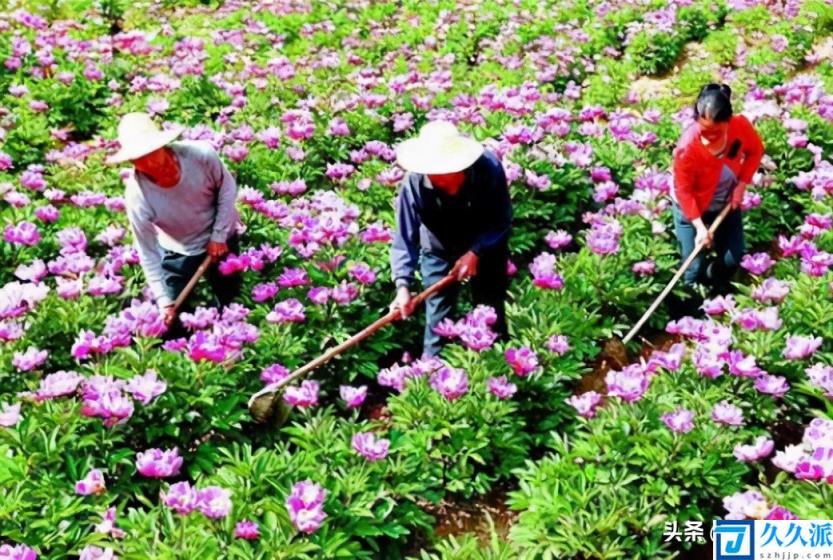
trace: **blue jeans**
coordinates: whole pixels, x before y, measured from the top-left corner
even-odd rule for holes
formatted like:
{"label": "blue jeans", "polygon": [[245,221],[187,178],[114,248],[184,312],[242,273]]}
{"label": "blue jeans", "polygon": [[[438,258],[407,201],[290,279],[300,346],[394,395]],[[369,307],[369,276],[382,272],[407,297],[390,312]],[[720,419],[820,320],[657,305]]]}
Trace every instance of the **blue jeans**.
{"label": "blue jeans", "polygon": [[[163,281],[167,296],[172,300],[176,300],[204,259],[207,253],[190,256],[164,250],[161,265],[163,272]],[[211,288],[216,306],[221,307],[229,304],[240,295],[242,278],[239,272],[226,276],[219,273],[219,263],[213,263],[206,271],[205,277]],[[167,340],[184,336],[189,334],[179,320],[179,313],[194,311],[193,303],[194,293],[192,292],[186,299],[180,308],[176,318],[164,337]],[[228,239],[227,243],[230,253],[239,254],[239,239],[236,234]]]}
{"label": "blue jeans", "polygon": [[[699,283],[709,286],[713,295],[729,293],[731,278],[737,269],[745,252],[742,214],[741,210],[731,210],[714,234],[712,247],[717,257],[707,265],[706,260],[707,249],[699,254],[684,274],[683,279],[687,286]],[[674,203],[673,208],[674,225],[683,263],[695,248],[696,228],[684,215],[678,204]],[[705,212],[702,217],[704,223],[708,228],[720,212]]]}
{"label": "blue jeans", "polygon": [[[494,308],[497,315],[497,322],[490,328],[505,338],[507,334],[504,305],[508,283],[507,268],[508,251],[506,247],[501,247],[482,255],[479,260],[477,273],[469,282],[472,294],[473,305],[484,304]],[[444,344],[444,339],[433,331],[433,327],[454,313],[459,292],[459,284],[455,283],[425,300],[426,318],[423,342],[423,356],[436,356]],[[445,255],[423,250],[420,255],[420,265],[423,287],[427,288],[440,280],[447,275],[460,255]]]}

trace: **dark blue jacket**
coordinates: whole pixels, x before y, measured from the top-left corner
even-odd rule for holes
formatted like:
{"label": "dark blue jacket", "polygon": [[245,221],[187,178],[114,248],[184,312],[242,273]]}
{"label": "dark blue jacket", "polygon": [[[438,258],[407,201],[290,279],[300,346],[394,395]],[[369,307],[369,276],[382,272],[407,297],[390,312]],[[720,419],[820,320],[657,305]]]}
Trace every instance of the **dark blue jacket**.
{"label": "dark blue jacket", "polygon": [[455,260],[470,249],[480,256],[494,249],[505,248],[511,230],[512,210],[504,167],[493,153],[485,151],[483,155],[465,171],[466,177],[463,185],[457,195],[450,196],[433,187],[425,174],[407,173],[403,180],[396,202],[396,228],[390,258],[393,278],[397,286],[409,286],[415,279],[420,249],[437,254],[449,260]]}

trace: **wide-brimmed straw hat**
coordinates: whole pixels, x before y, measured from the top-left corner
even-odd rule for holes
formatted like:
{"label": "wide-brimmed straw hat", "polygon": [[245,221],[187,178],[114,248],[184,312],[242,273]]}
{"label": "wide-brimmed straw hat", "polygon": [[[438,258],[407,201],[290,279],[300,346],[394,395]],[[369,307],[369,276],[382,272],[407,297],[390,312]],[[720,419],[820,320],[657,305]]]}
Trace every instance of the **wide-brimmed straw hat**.
{"label": "wide-brimmed straw hat", "polygon": [[483,154],[484,148],[481,143],[470,137],[461,135],[453,123],[445,121],[432,121],[422,127],[418,136],[400,143],[395,149],[398,164],[407,171],[425,174],[444,174],[457,172],[468,168]]}
{"label": "wide-brimmed straw hat", "polygon": [[152,120],[149,114],[142,112],[134,112],[123,115],[118,127],[118,141],[120,145],[120,149],[106,160],[108,164],[115,164],[137,159],[158,149],[170,143],[183,133],[183,129],[173,130],[161,130]]}

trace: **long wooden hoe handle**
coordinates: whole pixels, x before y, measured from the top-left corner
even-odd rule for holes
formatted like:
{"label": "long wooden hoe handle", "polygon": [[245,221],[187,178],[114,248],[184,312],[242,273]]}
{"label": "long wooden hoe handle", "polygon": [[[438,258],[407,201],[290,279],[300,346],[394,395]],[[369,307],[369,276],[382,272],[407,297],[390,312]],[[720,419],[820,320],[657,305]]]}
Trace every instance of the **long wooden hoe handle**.
{"label": "long wooden hoe handle", "polygon": [[[393,309],[359,332],[315,359],[294,371],[287,377],[265,387],[253,395],[248,402],[250,408],[256,399],[279,391],[285,386],[290,384],[311,371],[325,364],[333,358],[367,338],[394,321],[400,318],[400,310]],[[421,304],[430,296],[444,289],[456,281],[456,276],[450,273],[442,279],[411,299],[411,305],[415,308]]]}
{"label": "long wooden hoe handle", "polygon": [[[698,243],[692,252],[668,284],[641,318],[628,333],[623,340],[623,344],[627,344],[636,334],[647,320],[654,312],[668,294],[690,266],[705,245],[705,242]],[[731,210],[731,204],[727,204],[711,225],[709,229],[710,237],[713,236],[719,226]]]}

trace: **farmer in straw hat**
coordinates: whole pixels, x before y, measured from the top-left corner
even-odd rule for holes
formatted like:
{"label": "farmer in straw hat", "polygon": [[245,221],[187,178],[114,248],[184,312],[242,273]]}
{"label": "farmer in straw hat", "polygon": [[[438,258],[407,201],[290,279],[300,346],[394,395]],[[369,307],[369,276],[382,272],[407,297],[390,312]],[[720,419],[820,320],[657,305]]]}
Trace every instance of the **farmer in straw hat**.
{"label": "farmer in straw hat", "polygon": [[[474,139],[461,135],[451,122],[436,121],[427,123],[416,137],[396,146],[397,161],[407,172],[396,200],[396,231],[390,256],[393,277],[397,288],[396,296],[390,307],[399,309],[405,318],[412,312],[410,287],[414,282],[416,269],[419,264],[424,288],[436,283],[452,270],[463,283],[470,278],[474,303],[492,306],[498,316],[493,329],[502,336],[506,335],[504,304],[507,286],[508,239],[511,231],[512,211],[505,173],[499,160]],[[422,355],[433,356],[439,352],[443,341],[433,328],[451,314],[458,295],[456,284],[426,300],[426,322]]]}
{"label": "farmer in straw hat", "polygon": [[237,228],[240,220],[235,205],[237,188],[235,180],[210,144],[205,142],[187,141],[173,142],[182,131],[160,130],[147,113],[124,114],[118,128],[119,150],[106,161],[112,165],[130,161],[134,168],[124,176],[126,210],[146,279],[158,304],[164,310],[166,323],[171,327],[165,337],[172,338],[185,334],[183,327],[174,317],[173,303],[208,253],[214,261],[206,274],[218,303],[226,306],[240,293],[240,275],[223,276],[217,269],[217,260],[230,251],[238,252]]}

